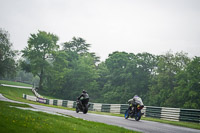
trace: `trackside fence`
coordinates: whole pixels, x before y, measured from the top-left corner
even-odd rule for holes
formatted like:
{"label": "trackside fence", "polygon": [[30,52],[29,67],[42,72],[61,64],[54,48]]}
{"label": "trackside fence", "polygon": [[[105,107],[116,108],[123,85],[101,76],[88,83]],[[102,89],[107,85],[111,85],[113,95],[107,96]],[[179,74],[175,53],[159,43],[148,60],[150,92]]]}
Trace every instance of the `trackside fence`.
{"label": "trackside fence", "polygon": [[[190,109],[173,108],[161,107],[149,106],[145,106],[142,110],[143,114],[144,112],[144,117],[151,117],[156,118],[173,121],[180,121],[193,122],[200,123],[200,110]],[[40,95],[33,89],[32,90],[35,95],[36,96],[32,96],[24,94],[23,93],[23,98],[28,100],[42,103],[51,105],[60,106],[71,108],[75,108],[76,106],[76,101],[66,100],[48,99],[45,98]],[[90,105],[89,110],[92,111],[107,112],[119,114],[124,114],[124,112],[128,109],[129,105],[127,104],[112,104],[94,103],[90,103]]]}

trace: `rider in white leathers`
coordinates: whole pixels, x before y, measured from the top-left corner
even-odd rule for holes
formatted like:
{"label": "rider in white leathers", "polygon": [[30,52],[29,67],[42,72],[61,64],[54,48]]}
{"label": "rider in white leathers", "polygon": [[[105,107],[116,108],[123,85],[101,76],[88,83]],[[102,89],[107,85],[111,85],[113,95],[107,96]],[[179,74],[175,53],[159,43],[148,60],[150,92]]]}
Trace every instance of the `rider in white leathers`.
{"label": "rider in white leathers", "polygon": [[143,106],[144,105],[141,98],[139,96],[135,95],[133,98],[128,100],[128,102],[130,106],[131,107],[129,107],[131,111],[135,111],[135,110],[138,105],[142,105]]}

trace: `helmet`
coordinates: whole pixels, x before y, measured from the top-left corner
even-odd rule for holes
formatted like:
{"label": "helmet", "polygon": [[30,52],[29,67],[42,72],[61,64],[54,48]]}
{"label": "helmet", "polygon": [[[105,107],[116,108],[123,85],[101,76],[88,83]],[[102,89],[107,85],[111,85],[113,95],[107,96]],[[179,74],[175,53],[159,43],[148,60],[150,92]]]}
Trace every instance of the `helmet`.
{"label": "helmet", "polygon": [[87,93],[84,89],[82,92],[83,93]]}
{"label": "helmet", "polygon": [[139,96],[136,95],[132,98],[135,98]]}

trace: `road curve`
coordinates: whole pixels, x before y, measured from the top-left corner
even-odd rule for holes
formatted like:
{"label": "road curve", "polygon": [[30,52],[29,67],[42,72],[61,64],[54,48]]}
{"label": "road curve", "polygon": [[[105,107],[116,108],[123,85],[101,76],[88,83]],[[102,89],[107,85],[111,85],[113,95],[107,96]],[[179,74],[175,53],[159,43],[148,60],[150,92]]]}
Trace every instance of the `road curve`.
{"label": "road curve", "polygon": [[[133,119],[125,119],[121,117],[111,116],[95,114],[91,113],[85,114],[81,113],[77,113],[74,111],[67,110],[50,107],[39,105],[31,104],[27,104],[29,105],[36,109],[43,111],[48,111],[54,113],[59,113],[63,114],[68,115],[86,120],[99,122],[122,127],[132,130],[148,133],[200,133],[200,130],[182,127],[166,124],[155,122],[142,120],[138,121],[136,121]],[[23,103],[21,102],[14,101],[6,98],[2,95],[0,93],[0,100],[5,101],[20,103]],[[28,103],[24,103],[22,104],[26,104]]]}

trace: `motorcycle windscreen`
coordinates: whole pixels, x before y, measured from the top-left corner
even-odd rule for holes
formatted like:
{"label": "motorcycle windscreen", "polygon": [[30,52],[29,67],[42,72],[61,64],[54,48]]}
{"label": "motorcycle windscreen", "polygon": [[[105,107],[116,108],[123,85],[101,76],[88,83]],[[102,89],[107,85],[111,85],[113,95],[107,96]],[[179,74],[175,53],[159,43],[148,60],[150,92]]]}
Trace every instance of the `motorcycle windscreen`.
{"label": "motorcycle windscreen", "polygon": [[144,105],[141,98],[139,97],[135,99],[135,102],[141,105]]}

